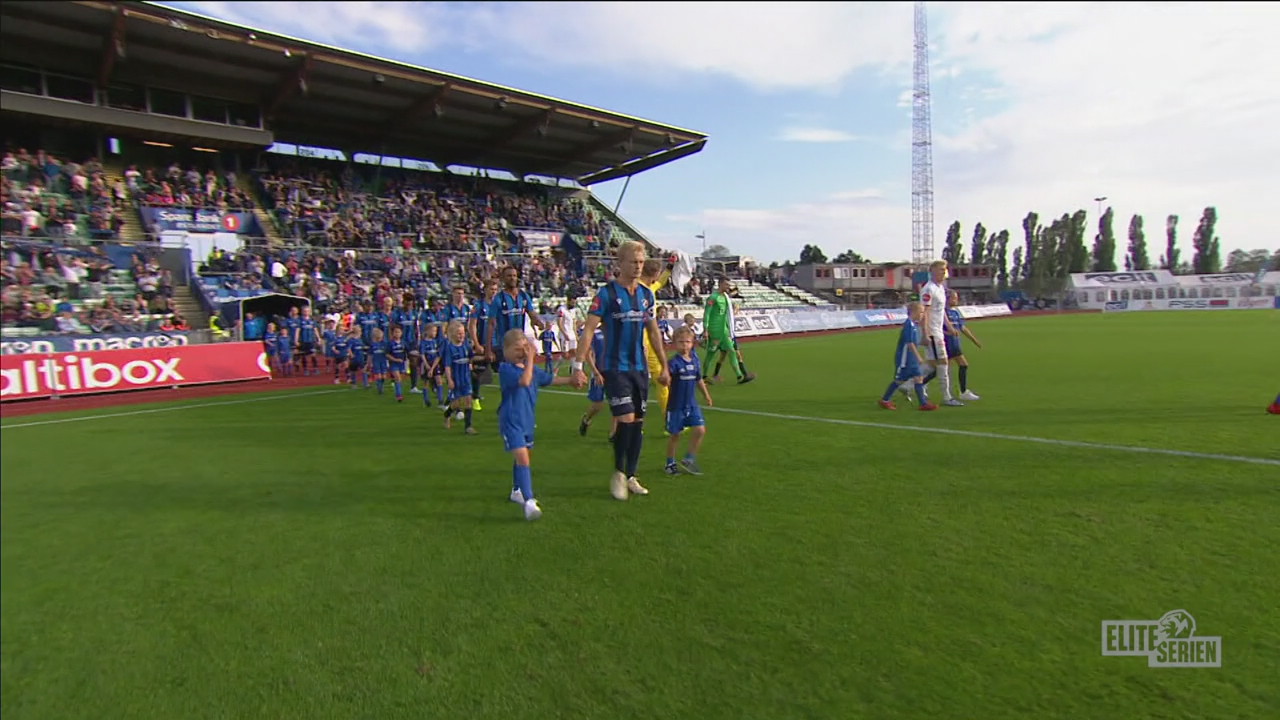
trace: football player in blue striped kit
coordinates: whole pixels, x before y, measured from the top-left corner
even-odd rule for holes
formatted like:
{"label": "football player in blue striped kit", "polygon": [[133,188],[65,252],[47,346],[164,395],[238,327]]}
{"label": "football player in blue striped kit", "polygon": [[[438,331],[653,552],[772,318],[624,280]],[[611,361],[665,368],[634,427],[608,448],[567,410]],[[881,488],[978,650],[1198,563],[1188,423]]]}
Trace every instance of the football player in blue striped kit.
{"label": "football player in blue striped kit", "polygon": [[357,387],[357,373],[365,389],[369,388],[368,358],[368,346],[363,339],[363,334],[361,326],[354,323],[348,332],[349,343],[348,348],[350,355],[348,362],[348,377],[351,387]]}
{"label": "football player in blue striped kit", "polygon": [[501,342],[509,330],[516,329],[525,330],[525,317],[539,332],[548,328],[535,309],[531,295],[520,287],[520,273],[517,267],[509,266],[502,270],[501,275],[504,290],[496,295],[491,304],[486,347],[493,355],[493,362],[499,363],[503,362]]}
{"label": "football player in blue striped kit", "polygon": [[527,520],[541,518],[542,511],[535,497],[532,485],[530,450],[533,446],[536,423],[536,405],[539,388],[544,386],[570,384],[574,381],[570,378],[557,378],[549,372],[536,368],[536,349],[522,329],[511,329],[502,338],[504,362],[499,366],[499,382],[502,398],[498,413],[500,430],[506,451],[513,456],[513,479],[510,500],[522,506]]}
{"label": "football player in blue striped kit", "polygon": [[392,325],[391,338],[387,346],[388,371],[393,383],[396,402],[403,402],[403,386],[402,377],[406,370],[408,359],[408,346],[403,339],[403,331],[399,325]]}
{"label": "football player in blue striped kit", "polygon": [[[411,292],[405,292],[402,296],[401,305],[393,309],[391,316],[391,328],[399,327],[401,331],[401,340],[405,346],[409,359],[416,359],[419,331],[418,314],[414,308],[415,298]],[[415,390],[417,386],[417,362],[407,362],[407,372],[410,378],[410,389]]]}
{"label": "football player in blue striped kit", "polygon": [[477,433],[472,424],[473,417],[472,402],[473,385],[472,374],[473,347],[467,338],[465,328],[460,321],[453,321],[447,327],[446,336],[448,340],[443,347],[442,361],[449,390],[449,403],[444,412],[444,426],[450,430],[454,413],[461,411],[464,417],[466,434],[473,435]]}
{"label": "football player in blue striped kit", "polygon": [[439,332],[440,327],[439,323],[432,322],[425,326],[419,346],[422,367],[421,374],[421,387],[425,406],[431,408],[430,394],[434,388],[438,405],[445,406],[442,358],[442,339]]}
{"label": "football player in blue striped kit", "polygon": [[377,391],[380,396],[384,393],[385,378],[388,372],[388,355],[389,343],[384,338],[382,330],[375,328],[373,335],[373,341],[369,347],[370,365],[371,373],[375,381]]}
{"label": "football player in blue striped kit", "polygon": [[[588,351],[586,362],[590,367],[591,377],[588,392],[589,407],[582,417],[579,428],[580,435],[585,437],[589,427],[596,415],[603,409],[605,398],[603,377],[600,372],[597,358],[604,354],[604,338],[602,330],[597,326],[594,333],[591,346]],[[613,442],[616,429],[616,419],[614,419],[608,438]]]}
{"label": "football player in blue striped kit", "polygon": [[293,356],[294,345],[293,334],[287,326],[281,328],[278,334],[277,349],[277,355],[279,359],[280,366],[285,377],[292,377],[294,373]]}
{"label": "football player in blue striped kit", "polygon": [[[614,472],[611,477],[611,493],[616,500],[627,500],[630,494],[647,495],[648,491],[636,478],[643,440],[643,422],[646,410],[649,377],[644,338],[648,337],[651,346],[657,357],[666,357],[661,332],[654,315],[655,301],[653,292],[639,282],[646,259],[645,245],[629,240],[619,247],[616,254],[617,278],[597,291],[590,308],[572,365],[575,386],[581,388],[588,384],[582,364],[597,326],[604,328],[605,345],[603,356],[598,359],[611,411],[618,423],[614,447]],[[664,386],[670,383],[669,368],[663,363],[658,380]]]}
{"label": "football player in blue striped kit", "polygon": [[[482,298],[478,299],[472,310],[468,324],[468,334],[475,348],[481,353],[490,364],[491,372],[496,372],[497,364],[486,350],[487,346],[490,314],[492,309],[492,303],[498,293],[498,282],[493,279],[489,279],[484,282]],[[473,389],[473,409],[479,412],[482,408],[482,391],[483,383],[475,382]]]}
{"label": "football player in blue striped kit", "polygon": [[334,384],[342,384],[344,373],[348,371],[349,348],[351,340],[347,337],[338,332],[334,331],[331,338],[325,341],[326,354],[333,363]]}

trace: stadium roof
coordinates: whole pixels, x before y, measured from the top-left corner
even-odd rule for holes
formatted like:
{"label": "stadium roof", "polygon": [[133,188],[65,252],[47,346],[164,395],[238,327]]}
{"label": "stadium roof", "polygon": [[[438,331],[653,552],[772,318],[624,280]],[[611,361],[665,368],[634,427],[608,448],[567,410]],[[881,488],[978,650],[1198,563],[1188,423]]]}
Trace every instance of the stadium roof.
{"label": "stadium roof", "polygon": [[135,83],[261,106],[265,128],[280,142],[427,160],[440,166],[463,165],[574,179],[586,185],[631,175],[701,151],[707,140],[703,133],[467,78],[238,25],[184,11],[141,2],[39,2],[8,0],[0,5],[0,55],[5,62],[39,66],[43,70],[96,79],[99,88],[114,82]]}

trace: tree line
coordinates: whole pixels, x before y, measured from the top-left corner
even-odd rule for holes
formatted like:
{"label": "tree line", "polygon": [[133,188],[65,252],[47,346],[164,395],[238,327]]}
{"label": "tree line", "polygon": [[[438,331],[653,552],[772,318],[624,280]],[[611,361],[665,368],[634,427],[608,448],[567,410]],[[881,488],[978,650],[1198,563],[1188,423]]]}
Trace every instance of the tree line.
{"label": "tree line", "polygon": [[[1053,218],[1046,225],[1036,211],[1028,212],[1022,223],[1022,242],[1010,248],[1011,231],[990,232],[979,221],[967,243],[962,239],[962,227],[959,219],[949,226],[940,257],[952,264],[986,264],[995,266],[997,286],[1001,290],[1016,288],[1035,294],[1049,294],[1064,291],[1072,273],[1118,271],[1114,211],[1109,206],[1099,218],[1091,246],[1085,243],[1089,232],[1088,213],[1082,209]],[[1263,269],[1280,270],[1280,250],[1232,251],[1223,265],[1221,257],[1221,240],[1216,234],[1217,212],[1215,206],[1205,208],[1192,237],[1192,258],[1184,260],[1178,245],[1179,215],[1170,215],[1165,218],[1164,252],[1153,262],[1147,240],[1143,217],[1135,213],[1129,223],[1127,248],[1121,258],[1125,270],[1167,269],[1176,274],[1207,274],[1223,272],[1256,272]],[[830,260],[818,245],[804,245],[798,263],[859,263],[867,260],[851,249]]]}

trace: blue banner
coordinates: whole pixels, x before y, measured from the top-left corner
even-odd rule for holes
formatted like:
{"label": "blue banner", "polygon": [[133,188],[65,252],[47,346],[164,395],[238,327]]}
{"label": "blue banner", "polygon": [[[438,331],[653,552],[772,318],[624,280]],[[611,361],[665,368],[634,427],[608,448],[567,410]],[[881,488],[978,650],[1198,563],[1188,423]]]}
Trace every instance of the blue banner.
{"label": "blue banner", "polygon": [[180,231],[199,233],[234,233],[242,235],[259,236],[263,234],[256,216],[251,212],[222,212],[213,208],[202,208],[196,209],[165,206],[142,206],[139,211],[148,230],[153,232]]}
{"label": "blue banner", "polygon": [[172,332],[155,332],[85,335],[57,335],[16,338],[7,338],[0,342],[0,354],[8,355],[53,353],[58,352],[91,352],[107,350],[180,346],[189,344],[189,339],[186,332],[170,331]]}

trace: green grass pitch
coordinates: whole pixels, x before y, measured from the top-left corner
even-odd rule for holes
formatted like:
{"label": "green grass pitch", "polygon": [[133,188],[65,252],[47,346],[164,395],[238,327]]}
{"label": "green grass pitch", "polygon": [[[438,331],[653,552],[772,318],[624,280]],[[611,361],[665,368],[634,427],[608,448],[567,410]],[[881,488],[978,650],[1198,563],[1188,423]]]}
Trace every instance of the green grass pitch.
{"label": "green grass pitch", "polygon": [[[804,718],[1263,718],[1280,708],[1280,560],[1280,419],[1262,412],[1280,388],[1280,312],[1247,311],[1038,317],[974,323],[985,350],[970,350],[978,402],[933,413],[882,411],[874,403],[890,378],[894,330],[744,345],[756,384],[711,388],[718,406],[757,414],[710,410],[702,477],[664,478],[660,430],[649,427],[641,477],[653,494],[620,504],[608,495],[611,454],[600,422],[584,440],[575,432],[584,396],[543,394],[532,476],[546,516],[530,524],[507,498],[511,463],[495,431],[496,390],[477,419],[478,437],[443,431],[438,413],[362,390],[302,390],[230,406],[194,401],[167,411],[67,423],[31,425],[72,415],[5,418],[2,439],[2,701],[5,720],[426,718],[761,719]],[[1101,656],[1102,620],[1151,619],[1181,607],[1197,618],[1198,634],[1223,637],[1222,668],[1150,669],[1144,658]]]}

